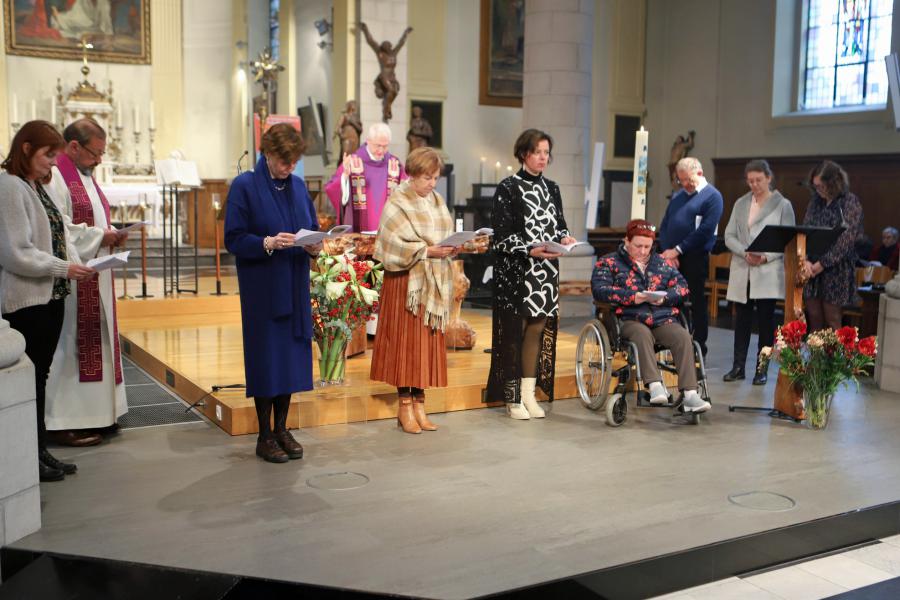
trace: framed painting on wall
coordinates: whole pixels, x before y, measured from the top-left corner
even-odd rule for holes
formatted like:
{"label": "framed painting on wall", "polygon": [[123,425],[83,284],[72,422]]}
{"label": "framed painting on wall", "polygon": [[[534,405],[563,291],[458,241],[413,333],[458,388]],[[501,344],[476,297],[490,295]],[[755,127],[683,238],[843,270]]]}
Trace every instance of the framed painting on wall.
{"label": "framed painting on wall", "polygon": [[90,61],[144,64],[151,63],[150,42],[150,0],[3,0],[6,49],[7,54],[59,59],[78,60],[82,58],[81,41],[85,40],[93,45],[88,55]]}
{"label": "framed painting on wall", "polygon": [[524,0],[481,0],[480,37],[479,103],[485,105],[522,107],[524,50]]}

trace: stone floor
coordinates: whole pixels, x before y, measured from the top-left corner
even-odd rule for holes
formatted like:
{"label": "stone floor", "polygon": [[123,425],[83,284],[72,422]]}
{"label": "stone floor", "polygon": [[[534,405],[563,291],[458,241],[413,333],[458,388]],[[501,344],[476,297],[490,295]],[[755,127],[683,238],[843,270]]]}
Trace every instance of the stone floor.
{"label": "stone floor", "polygon": [[[614,430],[575,400],[557,401],[547,419],[518,422],[507,419],[499,408],[434,415],[441,430],[416,436],[401,434],[390,420],[303,430],[299,435],[308,457],[283,465],[266,464],[255,457],[253,436],[232,438],[205,422],[125,431],[101,447],[57,450],[60,457],[77,461],[80,472],[63,482],[42,485],[43,530],[14,544],[19,547],[437,598],[465,598],[517,587],[890,501],[900,498],[900,397],[864,384],[860,393],[846,389],[836,397],[833,418],[826,431],[815,432],[756,413],[729,413],[727,403],[770,404],[775,378],[764,388],[720,381],[731,360],[731,331],[712,329],[708,362],[713,409],[699,426],[673,424],[663,409],[632,411],[626,424]],[[793,498],[797,506],[787,511],[750,510],[729,502],[729,495],[752,491],[774,492]],[[346,473],[363,474],[369,483],[352,489],[330,490],[312,486],[331,481],[345,486],[361,479]]]}

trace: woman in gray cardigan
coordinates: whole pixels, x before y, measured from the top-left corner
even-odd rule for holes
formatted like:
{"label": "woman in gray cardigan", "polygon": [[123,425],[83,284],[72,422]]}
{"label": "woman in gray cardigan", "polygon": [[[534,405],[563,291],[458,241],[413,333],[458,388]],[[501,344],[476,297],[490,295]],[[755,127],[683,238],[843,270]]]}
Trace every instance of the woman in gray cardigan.
{"label": "woman in gray cardigan", "polygon": [[[795,225],[795,217],[791,202],[771,187],[773,174],[767,162],[761,159],[750,161],[745,167],[745,175],[750,191],[735,202],[724,236],[725,242],[732,254],[726,299],[736,304],[737,318],[735,330],[733,367],[722,379],[727,382],[745,379],[745,366],[751,335],[754,307],[757,313],[759,337],[759,349],[773,345],[775,328],[774,315],[776,300],[785,297],[783,253],[749,253],[745,250],[766,225]],[[753,385],[764,385],[767,381],[767,372],[758,370],[753,379]]]}
{"label": "woman in gray cardigan", "polygon": [[1,165],[5,172],[0,174],[0,314],[25,337],[27,355],[34,365],[35,370],[39,471],[40,481],[59,481],[76,470],[76,465],[57,460],[46,448],[44,418],[46,380],[62,327],[64,312],[64,298],[69,292],[69,279],[84,280],[97,273],[92,269],[78,264],[78,252],[68,247],[62,216],[42,187],[42,182],[48,182],[56,154],[64,148],[64,140],[58,131],[47,121],[32,121],[25,124],[15,135],[8,155]]}

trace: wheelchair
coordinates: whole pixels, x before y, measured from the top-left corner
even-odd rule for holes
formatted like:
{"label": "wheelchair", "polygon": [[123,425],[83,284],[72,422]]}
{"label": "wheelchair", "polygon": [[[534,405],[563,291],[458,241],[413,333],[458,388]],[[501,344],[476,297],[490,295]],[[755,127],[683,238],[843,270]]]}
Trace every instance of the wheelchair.
{"label": "wheelchair", "polygon": [[[683,411],[683,391],[676,397],[669,393],[669,402],[665,404],[650,404],[650,393],[645,389],[639,366],[637,345],[622,336],[621,325],[612,305],[595,301],[595,319],[583,326],[578,339],[575,368],[577,388],[581,400],[587,409],[604,411],[606,424],[612,427],[618,427],[626,421],[628,406],[626,395],[630,390],[635,392],[635,408],[667,408],[673,411],[672,418],[685,417],[692,424],[696,425],[700,423],[702,413],[688,412]],[[693,340],[699,394],[705,401],[710,402],[703,356],[699,343]],[[670,350],[656,343],[655,348],[659,368],[662,373],[677,373]],[[679,314],[680,323],[690,331],[690,327],[682,309]],[[614,390],[610,395],[611,380],[616,379]]]}

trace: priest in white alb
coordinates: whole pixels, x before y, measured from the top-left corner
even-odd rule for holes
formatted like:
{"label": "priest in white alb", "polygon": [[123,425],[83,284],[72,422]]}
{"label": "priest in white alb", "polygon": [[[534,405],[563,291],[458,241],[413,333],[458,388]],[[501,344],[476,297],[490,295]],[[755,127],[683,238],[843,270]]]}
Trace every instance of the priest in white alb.
{"label": "priest in white alb", "polygon": [[[96,430],[115,430],[117,419],[127,411],[116,317],[116,299],[111,270],[106,270],[89,280],[72,284],[72,292],[66,299],[63,329],[50,371],[47,385],[46,424],[50,439],[64,445],[85,446],[101,443],[102,437]],[[106,147],[106,131],[91,118],[81,118],[64,129],[65,150],[57,156],[57,165],[52,170],[52,179],[46,190],[61,211],[71,240],[83,262],[110,253],[114,247],[123,243],[127,235],[111,226],[109,204],[92,174],[96,166],[101,163]]]}

